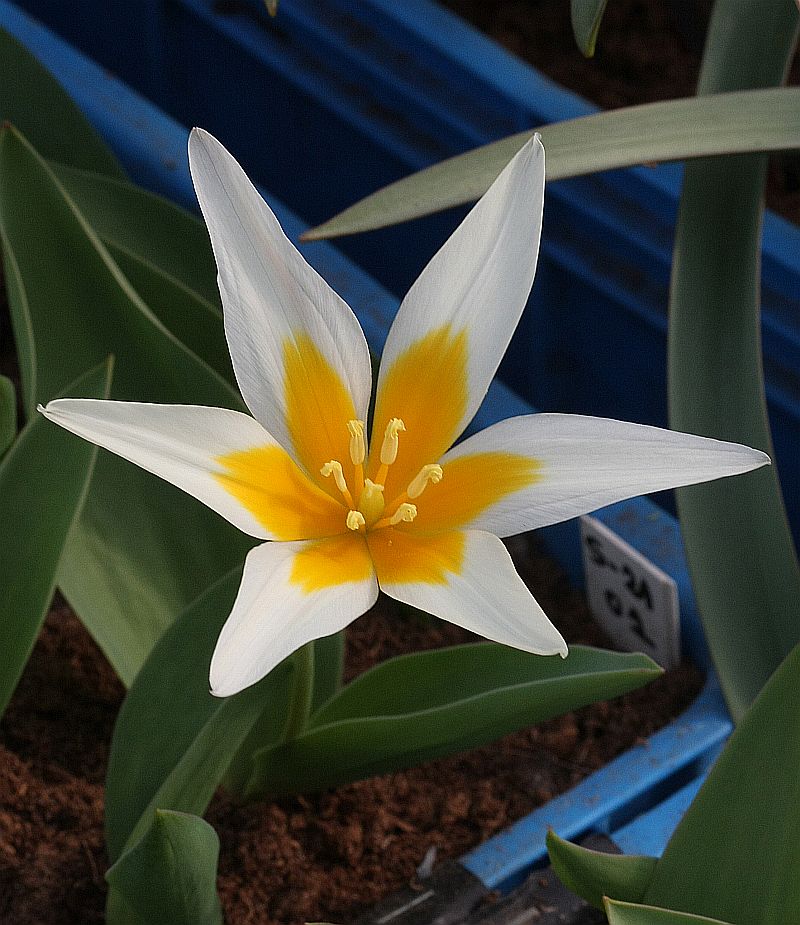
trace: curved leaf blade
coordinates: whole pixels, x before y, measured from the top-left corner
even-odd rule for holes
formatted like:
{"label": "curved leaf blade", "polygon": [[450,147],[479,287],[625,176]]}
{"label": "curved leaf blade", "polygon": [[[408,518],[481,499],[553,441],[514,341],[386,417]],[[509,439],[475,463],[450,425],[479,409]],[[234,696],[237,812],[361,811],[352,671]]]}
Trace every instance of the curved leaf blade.
{"label": "curved leaf blade", "polygon": [[[0,222],[10,274],[10,304],[21,363],[25,399],[28,405],[54,397],[80,372],[112,354],[118,357],[111,397],[117,399],[243,407],[236,391],[165,328],[139,297],[81,213],[45,163],[17,132],[6,129],[0,133]],[[109,454],[100,453],[89,497],[60,567],[57,583],[127,684],[165,628],[201,589],[241,560],[251,542],[218,516],[170,485]]]}
{"label": "curved leaf blade", "polygon": [[[36,413],[0,463],[0,716],[4,712],[30,654],[52,598],[58,566],[68,539],[78,519],[89,489],[97,448],[70,439],[67,434]],[[77,396],[99,398],[108,397],[111,379],[111,364],[107,362],[87,373],[70,386],[70,393]]]}
{"label": "curved leaf blade", "polygon": [[235,599],[241,576],[241,565],[216,583],[187,608],[159,640],[132,685],[120,711],[113,734],[106,785],[106,835],[111,859],[118,858],[126,845],[140,836],[156,807],[202,814],[223,775],[259,720],[261,743],[273,741],[281,732],[286,713],[291,658],[280,665],[265,680],[234,697],[223,699],[210,696],[208,677],[210,659],[218,635]]}
{"label": "curved leaf blade", "polygon": [[121,179],[126,176],[113,154],[69,96],[51,74],[27,48],[5,30],[0,30],[0,125],[6,120],[19,128],[46,157]]}
{"label": "curved leaf blade", "polygon": [[546,839],[551,864],[562,883],[593,906],[603,909],[604,898],[609,896],[627,902],[639,902],[644,895],[657,863],[657,858],[645,856],[612,854],[588,849],[562,839],[550,829]]}
{"label": "curved leaf blade", "polygon": [[609,925],[733,925],[720,920],[666,909],[611,900],[606,900],[605,909]]}
{"label": "curved leaf blade", "polygon": [[157,809],[145,834],[106,872],[106,879],[113,891],[119,894],[126,908],[123,914],[114,911],[115,902],[110,900],[107,918],[109,925],[191,925],[223,925],[222,911],[216,887],[219,840],[213,828],[198,816]]}
{"label": "curved leaf blade", "polygon": [[4,455],[13,442],[17,431],[17,421],[16,390],[13,383],[8,377],[0,375],[0,459]]}
{"label": "curved leaf blade", "polygon": [[505,734],[597,700],[617,696],[650,681],[662,672],[647,656],[613,653],[575,645],[566,660],[534,656],[492,643],[480,643],[402,656],[386,661],[353,681],[312,716],[307,731],[293,741],[264,748],[253,755],[254,771],[246,791],[247,796],[312,791],[377,774],[392,771],[486,743]]}
{"label": "curved leaf blade", "polygon": [[[732,157],[687,165],[677,222],[669,314],[669,386],[670,426],[676,429],[741,443],[772,452],[765,397],[760,335],[760,252],[767,160],[762,157]],[[739,720],[767,679],[800,638],[800,571],[774,466],[735,479],[676,491],[680,520],[699,609],[724,694],[734,720]],[[781,82],[796,41],[799,11],[790,0],[765,5],[757,1],[723,0],[716,4],[708,36],[699,92],[711,93]]]}
{"label": "curved leaf blade", "polygon": [[[640,164],[744,152],[784,150],[800,147],[800,88],[730,92],[702,98],[688,98],[619,109],[539,127],[546,154],[546,177],[548,181]],[[492,143],[434,165],[378,190],[302,236],[305,241],[331,238],[385,227],[477,200],[532,134],[532,129]]]}
{"label": "curved leaf blade", "polygon": [[668,844],[642,900],[649,904],[714,917],[739,925],[779,925],[800,920],[800,824],[800,670],[800,646],[796,647],[775,673],[736,730]]}
{"label": "curved leaf blade", "polygon": [[577,45],[585,57],[589,58],[594,56],[596,43],[603,15],[607,4],[607,0],[571,0],[570,10],[572,27]]}

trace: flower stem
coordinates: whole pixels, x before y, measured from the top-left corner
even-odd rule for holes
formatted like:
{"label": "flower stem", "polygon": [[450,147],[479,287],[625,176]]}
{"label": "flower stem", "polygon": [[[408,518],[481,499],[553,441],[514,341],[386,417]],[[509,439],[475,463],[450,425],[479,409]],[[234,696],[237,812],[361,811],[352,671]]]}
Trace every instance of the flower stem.
{"label": "flower stem", "polygon": [[289,742],[298,737],[305,729],[310,715],[314,688],[314,641],[303,646],[295,652],[293,657],[294,667],[292,684],[286,722],[281,739],[284,743]]}

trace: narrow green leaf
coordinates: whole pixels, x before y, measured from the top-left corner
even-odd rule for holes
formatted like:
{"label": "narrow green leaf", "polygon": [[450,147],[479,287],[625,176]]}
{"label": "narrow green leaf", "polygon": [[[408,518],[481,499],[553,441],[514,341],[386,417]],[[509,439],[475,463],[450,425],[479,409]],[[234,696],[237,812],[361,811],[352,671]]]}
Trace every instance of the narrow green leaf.
{"label": "narrow green leaf", "polygon": [[0,374],[0,459],[15,439],[17,428],[16,390],[12,381],[6,377]]}
{"label": "narrow green leaf", "polygon": [[311,708],[313,713],[340,690],[344,663],[345,645],[345,639],[344,632],[339,632],[314,641],[314,687]]}
{"label": "narrow green leaf", "polygon": [[216,281],[216,270],[207,230],[200,219],[163,198],[129,183],[93,172],[57,164],[50,164],[54,174],[87,222],[106,245],[127,253],[144,263],[161,270],[164,274],[196,293],[221,312]]}
{"label": "narrow green leaf", "polygon": [[[800,147],[800,88],[783,88],[674,100],[625,108],[539,127],[546,154],[546,175],[548,181],[646,163],[741,152],[782,150]],[[533,132],[529,130],[451,158],[378,190],[302,236],[306,240],[331,238],[392,225],[479,199]]]}
{"label": "narrow green leaf", "polygon": [[[760,337],[760,254],[766,162],[765,157],[722,157],[687,166],[677,223],[670,303],[669,362],[670,424],[674,429],[716,437],[772,451],[765,400]],[[800,574],[774,466],[733,479],[677,490],[678,508],[695,592],[710,648],[731,714],[738,721],[772,672],[800,638]],[[755,0],[720,0],[713,10],[699,90],[706,94],[781,82],[795,44],[799,11],[791,0],[765,4]]]}
{"label": "narrow green leaf", "polygon": [[[94,447],[74,440],[65,432],[36,413],[0,463],[0,715],[4,712],[30,654],[53,595],[56,573],[66,542],[79,516],[89,488],[96,452]],[[110,387],[111,365],[107,362],[86,374],[70,386],[70,395],[99,398],[107,397]]]}
{"label": "narrow green leaf", "polygon": [[146,834],[106,872],[106,881],[121,897],[128,908],[123,915],[115,914],[112,905],[106,918],[108,925],[173,925],[223,925],[222,913],[216,886],[219,840],[213,828],[198,816],[156,809]]}
{"label": "narrow green leaf", "polygon": [[287,708],[287,693],[291,659],[281,664],[265,680],[234,697],[223,699],[210,696],[208,674],[211,657],[218,634],[233,605],[241,577],[241,566],[222,578],[190,606],[162,636],[137,676],[122,707],[113,733],[106,786],[106,834],[111,860],[118,858],[125,845],[139,837],[155,808],[166,808],[202,814],[216,787],[258,721],[261,744],[274,741],[281,732]]}
{"label": "narrow green leaf", "polygon": [[657,862],[657,858],[646,856],[613,854],[584,848],[562,839],[550,829],[546,840],[551,863],[560,880],[572,891],[597,908],[603,909],[603,897],[608,896],[628,902],[637,902],[641,900],[651,879]]}
{"label": "narrow green leaf", "polygon": [[672,837],[656,867],[642,901],[650,904],[719,918],[737,925],[779,925],[800,920],[800,781],[800,645],[777,670],[737,729]]}
{"label": "narrow green leaf", "polygon": [[110,150],[72,100],[50,73],[28,49],[6,31],[0,29],[0,125],[7,120],[27,135],[42,154],[57,161],[123,179],[125,173]]}
{"label": "narrow green leaf", "polygon": [[[236,391],[166,329],[135,291],[73,201],[44,162],[17,132],[6,129],[0,133],[0,223],[9,281],[9,299],[20,359],[26,407],[54,398],[82,370],[94,366],[110,353],[117,357],[112,395],[113,399],[200,404],[244,408]],[[214,513],[170,485],[110,454],[100,453],[84,511],[64,555],[58,574],[59,586],[126,683],[130,682],[157,638],[199,591],[240,561],[251,542]]]}
{"label": "narrow green leaf", "polygon": [[535,656],[492,643],[480,643],[396,657],[361,675],[312,716],[306,733],[290,742],[262,749],[253,756],[254,772],[246,791],[247,796],[266,794],[276,795],[318,790],[341,783],[402,768],[486,743],[510,732],[592,702],[618,695],[647,683],[661,672],[646,656],[614,653],[578,646],[572,647],[568,659]]}
{"label": "narrow green leaf", "polygon": [[649,906],[637,905],[630,903],[606,899],[605,910],[610,925],[733,925],[720,920]]}
{"label": "narrow green leaf", "polygon": [[607,0],[572,0],[570,9],[572,26],[576,42],[584,56],[588,58],[594,57],[596,42]]}

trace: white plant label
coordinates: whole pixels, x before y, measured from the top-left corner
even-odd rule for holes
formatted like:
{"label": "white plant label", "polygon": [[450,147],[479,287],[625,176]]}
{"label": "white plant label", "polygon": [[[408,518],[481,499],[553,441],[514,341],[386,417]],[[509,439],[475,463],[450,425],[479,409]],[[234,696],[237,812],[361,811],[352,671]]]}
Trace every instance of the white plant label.
{"label": "white plant label", "polygon": [[596,518],[584,515],[581,519],[581,538],[588,602],[594,617],[618,648],[624,651],[644,652],[664,668],[674,667],[680,661],[680,631],[678,595],[675,581]]}

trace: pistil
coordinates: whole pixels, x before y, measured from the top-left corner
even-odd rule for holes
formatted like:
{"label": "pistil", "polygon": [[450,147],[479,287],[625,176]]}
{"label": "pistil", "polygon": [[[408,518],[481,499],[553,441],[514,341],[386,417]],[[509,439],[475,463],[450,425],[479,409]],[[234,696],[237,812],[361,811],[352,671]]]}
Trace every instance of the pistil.
{"label": "pistil", "polygon": [[364,489],[361,494],[358,507],[364,516],[368,528],[377,522],[383,513],[385,505],[383,493],[384,489],[384,485],[373,481],[369,479],[365,479]]}

